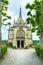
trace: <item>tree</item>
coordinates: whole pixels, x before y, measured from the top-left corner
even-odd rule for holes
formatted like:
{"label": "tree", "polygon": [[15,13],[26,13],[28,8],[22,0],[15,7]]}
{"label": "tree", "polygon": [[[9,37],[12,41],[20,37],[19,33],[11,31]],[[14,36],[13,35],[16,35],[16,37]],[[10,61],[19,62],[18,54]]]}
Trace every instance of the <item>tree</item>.
{"label": "tree", "polygon": [[[28,22],[28,25],[30,23],[32,24],[33,28],[32,28],[32,32],[35,32],[35,30],[37,30],[37,35],[39,35],[40,38],[40,46],[41,46],[41,48],[43,47],[43,0],[35,0],[34,3],[31,5],[28,2],[26,6],[26,9],[29,9],[30,10],[30,12],[27,13],[28,17],[26,21]],[[35,12],[35,15],[32,15],[31,11],[34,9]],[[30,16],[31,15],[31,16]],[[30,17],[29,16],[30,16]]]}
{"label": "tree", "polygon": [[7,19],[11,19],[11,17],[7,15],[6,10],[7,12],[9,2],[7,1],[9,0],[0,0],[0,58],[2,56],[1,53],[1,39],[2,41],[1,34],[1,26],[4,25],[12,25],[10,23],[4,24],[3,22],[7,20]]}

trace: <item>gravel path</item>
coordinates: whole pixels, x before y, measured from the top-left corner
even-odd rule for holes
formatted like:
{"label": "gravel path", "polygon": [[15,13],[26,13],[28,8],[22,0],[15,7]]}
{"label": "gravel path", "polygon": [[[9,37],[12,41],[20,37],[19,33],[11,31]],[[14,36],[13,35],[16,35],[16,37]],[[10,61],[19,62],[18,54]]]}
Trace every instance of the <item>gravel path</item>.
{"label": "gravel path", "polygon": [[9,48],[8,51],[8,52],[3,59],[0,60],[0,65],[43,65],[43,63],[37,56],[35,52],[35,50],[30,48],[31,49],[25,49],[27,50],[23,49],[13,49]]}

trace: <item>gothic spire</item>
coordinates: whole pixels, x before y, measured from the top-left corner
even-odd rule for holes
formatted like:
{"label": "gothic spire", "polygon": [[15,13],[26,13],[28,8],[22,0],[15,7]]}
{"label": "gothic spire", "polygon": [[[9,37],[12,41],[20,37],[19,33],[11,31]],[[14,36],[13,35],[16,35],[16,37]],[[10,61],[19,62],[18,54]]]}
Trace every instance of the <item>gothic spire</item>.
{"label": "gothic spire", "polygon": [[21,5],[20,8],[19,17],[22,16],[21,11]]}
{"label": "gothic spire", "polygon": [[15,18],[14,20],[13,27],[15,24]]}

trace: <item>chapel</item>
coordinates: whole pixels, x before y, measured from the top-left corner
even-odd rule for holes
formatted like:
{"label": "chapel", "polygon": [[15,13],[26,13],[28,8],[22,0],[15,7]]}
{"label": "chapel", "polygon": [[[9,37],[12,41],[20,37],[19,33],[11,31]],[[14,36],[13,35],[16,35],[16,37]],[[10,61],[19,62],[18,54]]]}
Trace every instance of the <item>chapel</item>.
{"label": "chapel", "polygon": [[31,28],[28,26],[27,25],[26,21],[25,23],[22,17],[21,6],[20,8],[19,16],[16,22],[15,19],[13,24],[14,25],[10,27],[8,31],[8,41],[10,41],[14,44],[12,45],[15,46],[18,48],[24,48],[26,46],[30,46],[28,45],[32,44],[32,35]]}

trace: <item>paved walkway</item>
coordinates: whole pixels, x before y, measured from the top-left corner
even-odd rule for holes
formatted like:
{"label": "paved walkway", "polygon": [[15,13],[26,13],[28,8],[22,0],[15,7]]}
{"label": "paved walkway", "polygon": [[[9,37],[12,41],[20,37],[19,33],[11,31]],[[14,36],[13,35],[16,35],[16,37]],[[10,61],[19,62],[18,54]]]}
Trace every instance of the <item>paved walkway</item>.
{"label": "paved walkway", "polygon": [[35,53],[35,50],[33,49],[26,49],[28,50],[22,49],[15,49],[17,50],[9,48],[8,51],[7,55],[0,61],[0,65],[43,65],[43,62],[39,59]]}

